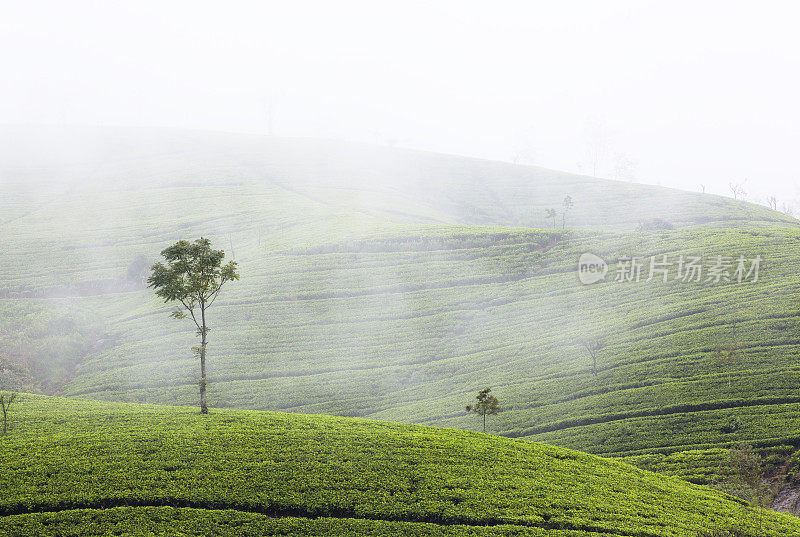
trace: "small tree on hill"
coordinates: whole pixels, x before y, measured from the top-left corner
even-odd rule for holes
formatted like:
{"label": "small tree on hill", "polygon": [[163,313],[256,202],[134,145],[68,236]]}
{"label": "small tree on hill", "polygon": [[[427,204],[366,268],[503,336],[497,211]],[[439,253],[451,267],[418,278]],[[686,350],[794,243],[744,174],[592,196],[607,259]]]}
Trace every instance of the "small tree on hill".
{"label": "small tree on hill", "polygon": [[746,195],[746,191],[744,189],[743,182],[730,181],[729,184],[729,188],[732,194],[734,199],[737,200],[744,199]]}
{"label": "small tree on hill", "polygon": [[598,375],[597,359],[600,351],[605,345],[604,340],[598,337],[592,336],[583,338],[579,341],[586,350],[592,360],[592,371],[594,376],[597,377]]}
{"label": "small tree on hill", "polygon": [[556,226],[556,222],[557,214],[554,208],[549,208],[547,209],[546,210],[546,218],[548,219],[552,219],[552,227],[555,228]]}
{"label": "small tree on hill", "polygon": [[767,204],[770,209],[777,211],[778,207],[778,203],[777,199],[774,195],[772,196],[767,197]]}
{"label": "small tree on hill", "polygon": [[152,274],[148,280],[148,286],[154,288],[157,295],[167,302],[177,301],[183,306],[171,314],[176,319],[186,318],[188,313],[197,328],[197,333],[201,339],[200,347],[194,347],[193,351],[199,356],[201,368],[200,389],[200,399],[201,413],[208,413],[206,397],[206,389],[208,381],[206,371],[206,351],[208,330],[206,312],[219,295],[221,288],[226,282],[239,279],[236,261],[221,265],[225,255],[222,250],[212,250],[209,239],[201,238],[192,243],[182,240],[162,251],[161,255],[165,258],[167,264],[159,263],[152,266]]}
{"label": "small tree on hill", "polygon": [[13,403],[19,399],[17,393],[7,393],[5,394],[0,394],[0,407],[2,408],[3,420],[3,435],[7,434],[8,426],[8,413]]}
{"label": "small tree on hill", "polygon": [[486,416],[497,414],[500,409],[499,402],[494,396],[490,394],[492,388],[486,388],[481,390],[476,397],[477,403],[473,405],[466,405],[466,411],[477,413],[483,417],[483,432],[486,433]]}
{"label": "small tree on hill", "polygon": [[563,200],[562,223],[562,229],[565,229],[566,225],[566,216],[568,211],[572,208],[574,204],[571,196],[567,195]]}

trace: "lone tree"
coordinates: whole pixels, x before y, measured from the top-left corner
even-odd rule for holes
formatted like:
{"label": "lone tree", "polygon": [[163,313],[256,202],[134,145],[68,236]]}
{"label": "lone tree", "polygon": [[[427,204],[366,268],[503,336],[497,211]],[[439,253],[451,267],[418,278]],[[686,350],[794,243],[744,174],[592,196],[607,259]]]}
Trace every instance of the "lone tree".
{"label": "lone tree", "polygon": [[574,204],[571,196],[567,195],[563,200],[562,223],[562,229],[565,229],[566,225],[566,216],[568,211],[572,208]]}
{"label": "lone tree", "polygon": [[466,405],[466,412],[475,412],[483,417],[483,432],[486,433],[486,416],[496,414],[499,412],[500,408],[498,401],[494,396],[490,394],[491,388],[486,388],[481,390],[476,397],[477,403],[473,405]]}
{"label": "lone tree", "polygon": [[157,295],[167,302],[178,301],[183,306],[170,314],[175,318],[180,319],[186,318],[188,313],[197,328],[197,333],[201,339],[200,346],[191,348],[200,357],[201,377],[199,381],[201,413],[208,413],[206,397],[206,389],[208,382],[206,371],[206,353],[208,328],[206,317],[206,311],[214,302],[219,295],[221,288],[226,282],[239,279],[236,261],[231,261],[223,266],[224,250],[212,250],[209,239],[201,238],[193,242],[182,240],[162,251],[161,255],[165,258],[166,264],[159,262],[151,267],[152,274],[148,279],[148,287],[154,288]]}
{"label": "lone tree", "polygon": [[7,393],[5,394],[0,394],[0,407],[2,407],[3,419],[3,435],[7,434],[8,426],[8,413],[11,406],[18,398],[18,395],[15,393]]}
{"label": "lone tree", "polygon": [[549,208],[547,209],[546,210],[546,218],[548,219],[552,219],[553,223],[552,225],[554,229],[556,226],[556,222],[557,214],[554,208]]}
{"label": "lone tree", "polygon": [[592,360],[592,371],[594,376],[598,377],[597,358],[600,351],[605,345],[604,340],[593,336],[580,339],[582,346],[586,349]]}

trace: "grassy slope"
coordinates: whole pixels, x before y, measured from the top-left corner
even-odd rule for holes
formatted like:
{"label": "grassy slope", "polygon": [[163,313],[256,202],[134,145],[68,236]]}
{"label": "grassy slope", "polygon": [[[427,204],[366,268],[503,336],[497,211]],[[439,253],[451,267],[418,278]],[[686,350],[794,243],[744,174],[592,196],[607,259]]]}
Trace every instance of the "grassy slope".
{"label": "grassy slope", "polygon": [[[752,510],[715,491],[586,454],[540,444],[468,432],[344,418],[219,409],[208,416],[200,416],[195,409],[132,405],[25,396],[13,414],[13,427],[0,452],[0,486],[5,492],[0,501],[0,532],[12,535],[77,535],[169,533],[237,535],[381,534],[450,535],[587,535],[692,536],[710,528],[755,527],[760,518]],[[800,522],[795,517],[763,512],[763,535],[800,535]]]}
{"label": "grassy slope", "polygon": [[[153,260],[159,249],[178,238],[206,235],[236,255],[244,278],[230,287],[213,312],[210,353],[211,399],[216,405],[362,416],[465,428],[478,427],[476,420],[459,412],[478,389],[491,384],[506,410],[489,423],[495,432],[616,456],[703,482],[725,446],[738,439],[772,445],[798,444],[800,371],[796,368],[798,310],[792,295],[799,277],[794,252],[800,238],[793,220],[760,207],[723,199],[461,158],[305,141],[147,133],[148,147],[130,148],[128,134],[111,137],[104,155],[30,166],[32,158],[17,148],[5,161],[2,203],[0,282],[0,341],[36,349],[67,382],[62,394],[146,402],[189,404],[195,401],[197,366],[189,349],[195,342],[188,325],[167,319],[167,308],[123,278],[137,254]],[[758,284],[614,283],[581,286],[575,276],[576,259],[585,250],[613,260],[623,255],[764,255],[761,280]],[[544,207],[557,206],[565,193],[576,201],[568,223],[582,228],[604,226],[605,231],[539,231],[517,226],[544,225]],[[659,216],[678,224],[753,228],[712,230],[694,227],[649,234],[629,233],[638,221]],[[599,332],[608,340],[596,380],[577,338]],[[34,192],[20,182],[56,175],[86,177],[87,185]],[[734,324],[743,352],[735,364],[721,364],[712,356],[715,345],[731,339]],[[743,427],[732,433],[722,432],[729,417],[739,416]]]}

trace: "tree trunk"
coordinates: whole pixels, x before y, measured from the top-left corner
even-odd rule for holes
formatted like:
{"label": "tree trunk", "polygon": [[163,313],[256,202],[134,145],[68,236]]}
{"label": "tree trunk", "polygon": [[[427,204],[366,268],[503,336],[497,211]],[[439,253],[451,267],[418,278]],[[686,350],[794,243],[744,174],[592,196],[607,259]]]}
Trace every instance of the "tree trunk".
{"label": "tree trunk", "polygon": [[201,316],[202,320],[201,337],[200,357],[201,367],[200,392],[200,398],[201,414],[207,414],[208,410],[206,396],[207,375],[206,372],[206,360],[207,330],[205,318],[205,305],[201,303]]}
{"label": "tree trunk", "polygon": [[597,367],[597,362],[596,353],[595,353],[592,355],[593,359],[593,373],[596,378],[598,374]]}
{"label": "tree trunk", "polygon": [[486,431],[486,414],[483,414],[483,433],[487,432]]}
{"label": "tree trunk", "polygon": [[2,401],[3,421],[3,435],[7,435],[7,408],[4,401],[3,403]]}

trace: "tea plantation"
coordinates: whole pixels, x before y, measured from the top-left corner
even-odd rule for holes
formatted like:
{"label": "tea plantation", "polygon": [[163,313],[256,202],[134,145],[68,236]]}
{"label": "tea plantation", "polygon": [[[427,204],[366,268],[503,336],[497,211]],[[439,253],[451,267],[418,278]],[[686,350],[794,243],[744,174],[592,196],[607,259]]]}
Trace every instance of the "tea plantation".
{"label": "tea plantation", "polygon": [[[209,399],[212,406],[348,416],[476,430],[480,420],[462,411],[480,389],[490,385],[504,410],[488,419],[489,432],[623,459],[700,483],[710,481],[725,449],[740,440],[787,454],[800,444],[800,308],[796,296],[800,278],[798,221],[757,205],[716,196],[583,177],[529,167],[411,151],[333,143],[198,133],[108,130],[54,133],[51,147],[29,147],[25,132],[2,131],[0,180],[0,359],[17,363],[23,372],[17,386],[29,391],[105,400],[182,405],[196,403],[198,365],[190,349],[196,342],[191,326],[169,318],[169,309],[144,288],[143,277],[161,249],[178,239],[206,236],[240,263],[242,279],[225,290],[210,314]],[[761,259],[759,278],[738,282],[732,265],[727,280],[678,280],[678,260],[699,256],[708,264],[718,257]],[[583,286],[577,278],[577,259],[588,251],[609,262],[605,280]],[[615,281],[628,255],[641,259],[640,281]],[[575,201],[564,222],[547,220],[545,208],[558,209],[567,194]],[[597,376],[581,339],[602,337]],[[666,282],[658,274],[648,282],[651,256],[672,262]],[[638,225],[657,218],[667,222],[664,230],[637,231]],[[70,144],[69,159],[54,148]],[[83,139],[83,153],[71,146]]]}
{"label": "tea plantation", "polygon": [[204,417],[193,408],[111,403],[24,395],[15,411],[10,432],[2,438],[0,457],[0,534],[14,536],[127,535],[365,535],[698,536],[704,531],[736,528],[750,535],[800,535],[800,520],[790,516],[752,508],[708,488],[591,455],[542,444],[470,432],[347,418],[219,409]]}

